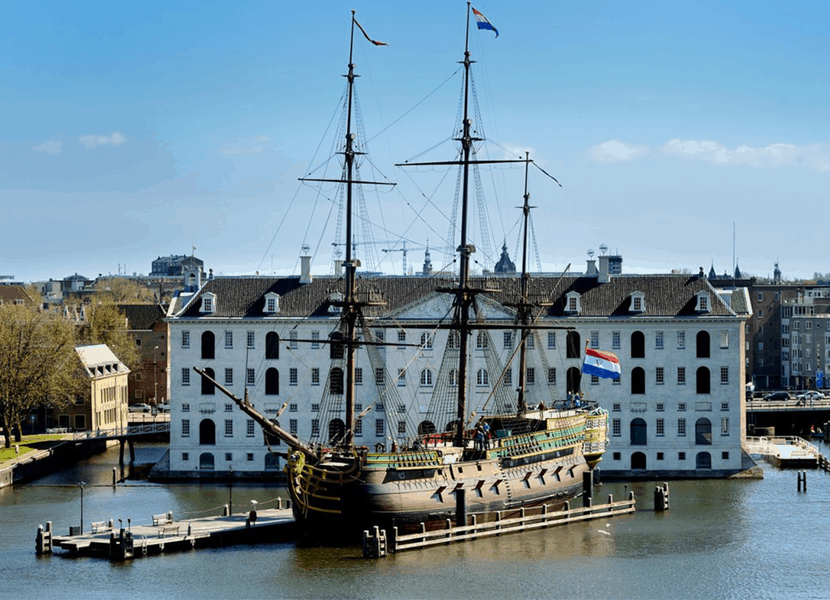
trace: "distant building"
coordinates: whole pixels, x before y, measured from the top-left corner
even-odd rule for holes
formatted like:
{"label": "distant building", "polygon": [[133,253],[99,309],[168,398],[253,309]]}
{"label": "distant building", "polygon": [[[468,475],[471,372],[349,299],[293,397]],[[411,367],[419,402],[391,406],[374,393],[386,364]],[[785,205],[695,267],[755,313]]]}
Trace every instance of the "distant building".
{"label": "distant building", "polygon": [[133,338],[140,355],[141,367],[131,372],[129,379],[129,403],[147,403],[153,405],[169,400],[167,379],[168,375],[167,362],[167,324],[164,320],[167,308],[158,304],[119,304],[118,308],[126,317],[128,334]]}
{"label": "distant building", "polygon": [[204,262],[194,256],[180,255],[170,255],[172,256],[159,257],[152,261],[152,266],[150,276],[164,276],[171,277],[184,275],[186,270],[190,268],[198,268],[203,271],[204,269]]}
{"label": "distant building", "polygon": [[88,380],[88,389],[78,395],[73,403],[61,408],[55,408],[53,421],[60,427],[80,431],[91,431],[127,426],[128,406],[127,402],[128,378],[129,370],[105,344],[75,347],[81,366],[81,376]]}
{"label": "distant building", "polygon": [[0,305],[9,304],[35,306],[35,302],[29,295],[21,285],[2,285],[0,288]]}

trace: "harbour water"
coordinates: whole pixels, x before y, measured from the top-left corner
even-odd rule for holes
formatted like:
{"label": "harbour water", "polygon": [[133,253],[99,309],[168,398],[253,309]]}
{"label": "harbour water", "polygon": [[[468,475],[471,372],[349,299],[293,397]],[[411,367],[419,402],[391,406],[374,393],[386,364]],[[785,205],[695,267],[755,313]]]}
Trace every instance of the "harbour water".
{"label": "harbour water", "polygon": [[[655,598],[830,598],[830,475],[809,471],[807,492],[797,492],[796,471],[782,471],[762,462],[766,478],[753,481],[670,481],[670,511],[654,512],[652,495],[656,482],[629,484],[607,482],[595,490],[595,501],[604,502],[609,494],[620,500],[632,488],[638,500],[638,511],[633,515],[394,555],[378,560],[363,560],[360,548],[308,548],[287,544],[240,546],[154,556],[116,564],[102,559],[36,555],[33,547],[37,525],[50,520],[59,535],[80,522],[81,493],[77,483],[84,480],[84,518],[87,531],[90,522],[110,519],[149,524],[152,514],[171,511],[179,518],[218,513],[231,496],[237,511],[248,510],[252,499],[264,504],[286,493],[283,489],[249,485],[163,485],[133,480],[112,488],[112,469],[118,461],[117,448],[34,483],[0,490],[0,564],[2,597],[10,598],[294,598]],[[137,461],[152,461],[162,449],[138,448]]]}

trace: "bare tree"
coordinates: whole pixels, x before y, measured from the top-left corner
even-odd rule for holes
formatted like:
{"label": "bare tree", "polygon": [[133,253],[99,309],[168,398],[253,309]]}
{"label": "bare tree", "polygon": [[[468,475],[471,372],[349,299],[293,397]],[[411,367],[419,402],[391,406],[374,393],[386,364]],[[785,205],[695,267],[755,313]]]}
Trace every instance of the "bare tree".
{"label": "bare tree", "polygon": [[78,392],[78,358],[74,349],[73,327],[68,321],[52,313],[39,311],[36,307],[9,304],[0,306],[0,420],[5,438],[5,447],[10,447],[12,431],[19,443],[22,422],[33,408],[46,401],[58,405],[65,403]]}
{"label": "bare tree", "polygon": [[131,369],[135,369],[139,364],[140,357],[134,340],[127,331],[126,317],[110,299],[105,296],[101,298],[95,296],[90,304],[84,306],[85,320],[78,325],[77,334],[78,344],[106,344],[121,361]]}

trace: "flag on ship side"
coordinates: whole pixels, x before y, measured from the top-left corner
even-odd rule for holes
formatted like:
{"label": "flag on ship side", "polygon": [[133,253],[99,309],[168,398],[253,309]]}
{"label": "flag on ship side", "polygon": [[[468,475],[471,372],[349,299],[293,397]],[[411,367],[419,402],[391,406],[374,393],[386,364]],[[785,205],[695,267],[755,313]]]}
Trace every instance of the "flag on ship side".
{"label": "flag on ship side", "polygon": [[479,11],[472,7],[471,8],[473,13],[476,20],[478,29],[483,29],[492,30],[497,38],[499,34],[498,31],[486,17]]}
{"label": "flag on ship side", "polygon": [[621,372],[618,357],[612,353],[586,348],[582,369],[583,373],[604,378],[619,379]]}
{"label": "flag on ship side", "polygon": [[354,22],[363,34],[368,41],[377,46],[388,46],[388,44],[384,42],[374,40],[368,36],[366,32],[356,19],[354,19]]}

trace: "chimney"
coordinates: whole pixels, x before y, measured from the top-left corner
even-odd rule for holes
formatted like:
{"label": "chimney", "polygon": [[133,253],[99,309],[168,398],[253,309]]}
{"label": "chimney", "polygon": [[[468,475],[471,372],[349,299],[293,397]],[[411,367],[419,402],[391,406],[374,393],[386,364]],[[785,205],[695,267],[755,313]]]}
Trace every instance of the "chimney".
{"label": "chimney", "polygon": [[599,264],[598,283],[606,283],[610,282],[611,278],[609,271],[609,256],[601,255],[599,258]]}
{"label": "chimney", "polygon": [[301,257],[301,270],[300,283],[303,284],[312,283],[312,277],[310,272],[311,266],[311,257],[305,255]]}
{"label": "chimney", "polygon": [[596,263],[595,259],[588,259],[587,262],[586,272],[586,276],[597,276],[598,274]]}

